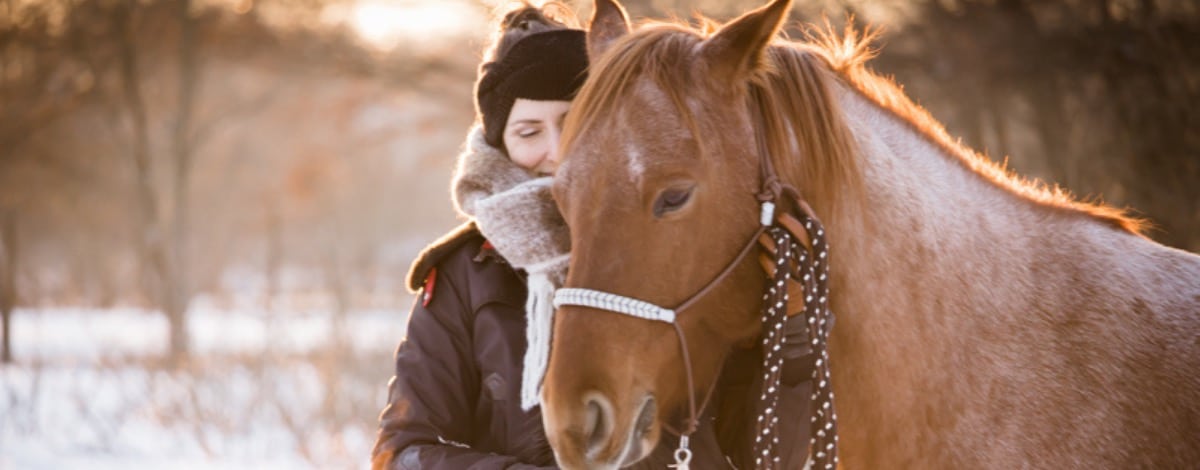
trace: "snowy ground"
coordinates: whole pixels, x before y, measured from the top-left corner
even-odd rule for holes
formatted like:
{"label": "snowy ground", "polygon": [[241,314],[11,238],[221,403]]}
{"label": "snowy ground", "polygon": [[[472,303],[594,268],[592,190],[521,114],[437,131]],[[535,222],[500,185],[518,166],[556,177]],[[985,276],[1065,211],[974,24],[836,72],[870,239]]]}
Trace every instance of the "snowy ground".
{"label": "snowy ground", "polygon": [[407,309],[351,312],[343,321],[344,342],[332,339],[339,324],[329,312],[296,310],[272,315],[259,309],[242,307],[219,308],[202,301],[192,304],[190,327],[194,361],[181,368],[165,368],[161,359],[166,348],[166,321],[160,314],[134,309],[78,309],[60,308],[16,311],[13,332],[15,364],[0,367],[0,469],[257,468],[366,468],[378,414],[386,398],[385,384],[391,373],[391,353],[403,333]]}

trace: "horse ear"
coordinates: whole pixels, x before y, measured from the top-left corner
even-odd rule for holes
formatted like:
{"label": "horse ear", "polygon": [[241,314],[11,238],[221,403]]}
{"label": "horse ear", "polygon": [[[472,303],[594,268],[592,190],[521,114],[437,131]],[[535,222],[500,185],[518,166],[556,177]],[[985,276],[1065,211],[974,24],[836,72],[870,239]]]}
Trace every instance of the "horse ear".
{"label": "horse ear", "polygon": [[595,62],[609,47],[615,40],[630,32],[629,20],[624,8],[615,0],[595,0],[594,11],[587,37],[587,49],[590,62]]}
{"label": "horse ear", "polygon": [[779,32],[791,7],[791,0],[774,0],[770,4],[744,14],[724,26],[702,44],[700,53],[702,60],[706,61],[719,80],[734,80],[743,79],[760,67],[766,47]]}

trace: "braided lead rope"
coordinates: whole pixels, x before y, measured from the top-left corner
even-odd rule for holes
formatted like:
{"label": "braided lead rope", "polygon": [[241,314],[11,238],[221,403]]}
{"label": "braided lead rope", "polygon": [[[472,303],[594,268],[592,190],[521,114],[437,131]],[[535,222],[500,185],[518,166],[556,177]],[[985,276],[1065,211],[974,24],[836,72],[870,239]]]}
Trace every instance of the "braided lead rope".
{"label": "braided lead rope", "polygon": [[778,432],[778,408],[784,359],[782,348],[785,343],[784,326],[787,320],[789,263],[794,261],[797,266],[802,265],[796,256],[805,257],[806,253],[798,247],[787,230],[774,226],[768,232],[777,247],[774,262],[775,269],[768,290],[764,295],[764,312],[762,320],[764,326],[763,345],[764,357],[762,391],[757,406],[758,412],[753,452],[756,469],[771,470],[778,468],[780,464]]}
{"label": "braided lead rope", "polygon": [[581,306],[620,313],[644,319],[659,321],[674,324],[676,315],[674,310],[663,308],[648,302],[615,294],[585,288],[561,288],[555,292],[553,304],[556,309],[564,305],[570,305]]}
{"label": "braided lead rope", "polygon": [[764,296],[764,314],[762,318],[765,331],[763,341],[764,355],[762,392],[759,399],[754,448],[755,468],[762,470],[774,470],[780,466],[778,431],[778,406],[781,387],[783,360],[782,347],[785,343],[783,328],[787,320],[789,262],[798,268],[804,288],[805,319],[813,352],[816,357],[813,373],[814,392],[811,398],[810,452],[811,468],[833,470],[837,465],[837,428],[827,346],[829,332],[832,326],[832,313],[828,307],[828,251],[823,228],[814,217],[804,213],[802,221],[812,243],[812,253],[801,247],[789,231],[777,226],[768,231],[777,248],[771,284]]}
{"label": "braided lead rope", "polygon": [[828,284],[828,247],[823,228],[819,221],[808,214],[803,214],[803,222],[812,244],[812,255],[802,264],[803,280],[806,287],[805,312],[813,353],[817,357],[813,373],[814,391],[811,404],[814,410],[810,430],[810,458],[814,464],[809,468],[820,470],[832,470],[837,467],[838,455],[837,415],[835,411],[828,352],[828,337],[832,324],[832,313],[828,306],[829,289]]}

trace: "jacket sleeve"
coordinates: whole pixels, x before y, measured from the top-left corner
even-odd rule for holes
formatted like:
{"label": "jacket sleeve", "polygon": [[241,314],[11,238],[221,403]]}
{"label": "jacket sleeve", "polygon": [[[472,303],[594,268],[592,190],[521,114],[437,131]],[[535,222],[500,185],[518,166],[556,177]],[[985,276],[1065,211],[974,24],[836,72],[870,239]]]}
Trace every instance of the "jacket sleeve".
{"label": "jacket sleeve", "polygon": [[475,410],[480,384],[471,343],[470,304],[465,294],[447,276],[437,280],[435,292],[428,304],[424,303],[425,291],[418,295],[409,320],[406,339],[401,342],[395,355],[395,374],[389,383],[388,402],[380,417],[380,429],[372,455],[372,468],[393,470],[472,469],[529,469],[537,467],[525,465],[512,456],[504,456],[472,449]]}

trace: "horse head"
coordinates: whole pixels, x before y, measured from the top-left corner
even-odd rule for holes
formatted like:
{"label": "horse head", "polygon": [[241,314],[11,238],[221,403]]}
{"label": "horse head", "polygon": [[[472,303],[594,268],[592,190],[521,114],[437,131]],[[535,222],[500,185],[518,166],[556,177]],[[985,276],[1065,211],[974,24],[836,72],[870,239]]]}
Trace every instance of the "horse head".
{"label": "horse head", "polygon": [[764,67],[764,53],[785,19],[791,1],[777,1],[736,19],[708,36],[677,26],[647,27],[632,33],[622,8],[614,2],[600,1],[587,39],[593,68],[566,126],[563,145],[567,156],[554,185],[555,196],[572,233],[572,257],[566,286],[616,294],[671,309],[679,306],[710,284],[712,288],[681,312],[674,325],[577,305],[561,306],[556,314],[552,355],[543,388],[543,415],[547,433],[561,465],[568,468],[617,468],[643,459],[657,444],[664,430],[679,432],[710,390],[731,347],[753,341],[761,328],[758,308],[766,280],[752,256],[731,264],[758,227],[759,153],[755,143],[755,122],[749,108],[751,83]]}

